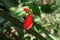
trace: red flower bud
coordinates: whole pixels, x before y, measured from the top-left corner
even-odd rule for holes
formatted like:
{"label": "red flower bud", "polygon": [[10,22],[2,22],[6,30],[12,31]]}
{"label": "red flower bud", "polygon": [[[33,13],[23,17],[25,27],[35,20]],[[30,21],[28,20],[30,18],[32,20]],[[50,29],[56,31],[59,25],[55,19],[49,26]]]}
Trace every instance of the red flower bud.
{"label": "red flower bud", "polygon": [[23,23],[24,28],[26,29],[24,30],[29,30],[32,26],[33,24],[32,19],[32,15],[29,14],[26,18]]}
{"label": "red flower bud", "polygon": [[27,8],[24,8],[24,10],[27,14],[28,13],[31,11]]}

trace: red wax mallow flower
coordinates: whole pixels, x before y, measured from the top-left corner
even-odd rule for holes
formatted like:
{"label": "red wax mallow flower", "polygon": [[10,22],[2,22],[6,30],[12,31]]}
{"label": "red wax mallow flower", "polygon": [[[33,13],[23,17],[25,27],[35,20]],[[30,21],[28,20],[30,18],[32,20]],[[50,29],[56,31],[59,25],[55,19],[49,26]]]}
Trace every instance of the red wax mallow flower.
{"label": "red wax mallow flower", "polygon": [[32,19],[32,15],[28,14],[28,15],[24,21],[23,24],[25,30],[29,30],[32,26],[33,24]]}
{"label": "red wax mallow flower", "polygon": [[28,13],[31,11],[27,8],[24,8],[24,10],[27,14]]}

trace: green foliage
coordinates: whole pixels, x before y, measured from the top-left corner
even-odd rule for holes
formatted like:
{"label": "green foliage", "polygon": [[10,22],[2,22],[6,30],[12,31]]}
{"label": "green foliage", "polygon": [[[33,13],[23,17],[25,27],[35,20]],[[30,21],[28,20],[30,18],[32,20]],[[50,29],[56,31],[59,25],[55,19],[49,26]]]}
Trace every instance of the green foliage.
{"label": "green foliage", "polygon": [[40,16],[42,16],[40,14],[40,10],[37,4],[35,3],[30,3],[29,8],[32,9],[33,13],[34,14]]}
{"label": "green foliage", "polygon": [[54,12],[57,8],[56,2],[52,3],[54,4],[48,5],[50,4],[42,5],[41,8],[42,12],[49,13],[50,13]]}
{"label": "green foliage", "polygon": [[[42,6],[41,7],[42,12],[49,13],[53,12],[53,10],[49,7],[51,6],[47,4]],[[48,11],[47,12],[47,10],[48,10]]]}
{"label": "green foliage", "polygon": [[[8,39],[13,40],[59,40],[60,36],[60,7],[58,6],[60,6],[58,2],[60,2],[60,0],[54,0],[57,2],[52,4],[53,5],[49,5],[47,4],[42,6],[41,4],[39,7],[38,2],[40,0],[0,0],[0,40],[10,40]],[[33,18],[33,25],[31,29],[30,30],[26,30],[23,28],[23,24],[24,18],[22,17],[26,17],[27,13],[26,13],[22,10],[25,8],[29,8],[30,10],[30,14],[32,14]],[[53,13],[51,14],[45,14],[47,13]],[[45,17],[40,17],[43,15]]]}

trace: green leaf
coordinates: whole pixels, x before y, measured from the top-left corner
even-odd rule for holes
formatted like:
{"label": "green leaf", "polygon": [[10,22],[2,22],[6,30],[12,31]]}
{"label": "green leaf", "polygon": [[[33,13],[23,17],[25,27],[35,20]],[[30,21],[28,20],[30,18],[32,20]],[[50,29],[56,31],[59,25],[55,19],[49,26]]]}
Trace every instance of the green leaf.
{"label": "green leaf", "polygon": [[45,13],[50,13],[54,11],[49,7],[51,6],[47,4],[42,6],[41,7],[41,11]]}
{"label": "green leaf", "polygon": [[40,10],[37,4],[33,3],[30,3],[29,8],[32,9],[33,13],[34,14],[40,16]]}
{"label": "green leaf", "polygon": [[39,32],[39,31],[36,26],[33,26],[33,28],[38,34]]}

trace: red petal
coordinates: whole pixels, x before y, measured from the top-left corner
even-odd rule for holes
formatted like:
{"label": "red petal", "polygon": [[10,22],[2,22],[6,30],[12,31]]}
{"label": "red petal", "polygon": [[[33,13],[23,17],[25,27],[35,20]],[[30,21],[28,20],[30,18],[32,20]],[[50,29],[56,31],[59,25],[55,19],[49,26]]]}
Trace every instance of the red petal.
{"label": "red petal", "polygon": [[31,11],[27,8],[24,8],[24,10],[27,14],[28,13]]}
{"label": "red petal", "polygon": [[29,14],[26,18],[23,23],[24,28],[27,30],[29,30],[32,26],[33,24],[32,19],[32,15]]}

